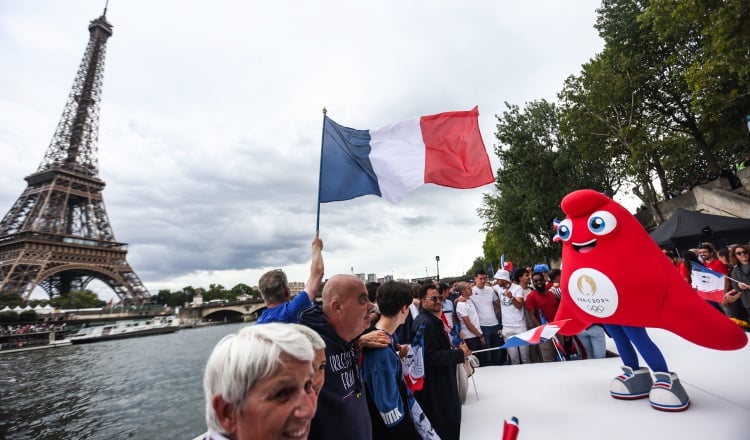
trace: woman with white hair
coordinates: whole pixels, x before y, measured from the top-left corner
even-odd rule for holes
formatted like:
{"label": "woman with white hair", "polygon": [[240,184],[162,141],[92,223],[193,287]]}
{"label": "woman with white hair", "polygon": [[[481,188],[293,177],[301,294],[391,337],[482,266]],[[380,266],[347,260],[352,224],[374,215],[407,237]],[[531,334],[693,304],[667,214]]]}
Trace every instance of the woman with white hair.
{"label": "woman with white hair", "polygon": [[317,403],[317,396],[313,389],[314,372],[312,365],[314,351],[309,339],[297,327],[287,324],[273,323],[244,327],[236,334],[230,334],[219,341],[208,360],[204,376],[204,386],[208,432],[200,438],[208,440],[226,440],[307,439]]}
{"label": "woman with white hair", "polygon": [[312,363],[315,375],[312,385],[316,395],[319,395],[325,381],[325,369],[327,364],[325,352],[326,345],[324,340],[316,331],[309,327],[299,324],[291,324],[307,337],[311,344],[314,351],[314,357]]}

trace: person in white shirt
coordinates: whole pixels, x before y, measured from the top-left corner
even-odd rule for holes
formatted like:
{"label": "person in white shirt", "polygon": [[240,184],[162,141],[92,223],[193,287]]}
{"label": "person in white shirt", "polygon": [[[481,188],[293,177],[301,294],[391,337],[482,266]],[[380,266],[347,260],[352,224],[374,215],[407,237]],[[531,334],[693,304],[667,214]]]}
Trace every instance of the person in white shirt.
{"label": "person in white shirt", "polygon": [[[493,288],[487,285],[487,275],[485,271],[480,270],[476,272],[474,277],[475,285],[472,289],[472,295],[470,299],[476,307],[482,333],[485,339],[484,343],[486,348],[491,348],[498,347],[502,344],[500,323],[497,317],[500,310],[500,300],[498,295]],[[494,350],[479,353],[480,365],[504,365],[506,354],[504,350]]]}
{"label": "person in white shirt", "polygon": [[[510,275],[507,270],[501,270],[495,275],[496,283],[495,290],[499,293],[501,303],[502,335],[506,340],[512,336],[520,334],[527,330],[524,308],[524,293],[520,286],[516,289],[510,289],[511,286]],[[522,363],[526,364],[530,363],[529,350],[529,346],[520,346],[507,349],[507,355],[512,365],[516,365]]]}
{"label": "person in white shirt", "polygon": [[474,303],[469,299],[472,295],[472,288],[467,282],[460,282],[457,287],[461,296],[457,299],[456,306],[456,313],[461,325],[462,338],[466,344],[472,351],[484,348],[484,337],[481,332],[478,315]]}

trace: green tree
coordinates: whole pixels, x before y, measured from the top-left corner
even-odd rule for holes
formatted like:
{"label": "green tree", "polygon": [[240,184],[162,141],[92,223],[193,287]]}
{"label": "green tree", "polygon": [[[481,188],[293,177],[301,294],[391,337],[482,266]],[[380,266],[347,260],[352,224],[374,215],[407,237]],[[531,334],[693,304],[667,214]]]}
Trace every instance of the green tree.
{"label": "green tree", "polygon": [[33,310],[26,310],[22,312],[21,312],[19,316],[19,321],[22,322],[36,322],[38,319],[37,313]]}
{"label": "green tree", "polygon": [[676,2],[672,0],[651,0],[640,17],[642,22],[651,26],[660,41],[678,48],[671,53],[670,63],[681,65],[690,102],[702,119],[709,120],[715,132],[716,147],[720,154],[729,156],[718,165],[737,160],[735,154],[742,152],[747,153],[747,133],[743,122],[750,106],[750,53],[747,49],[750,45],[750,4],[745,0],[716,0],[708,1],[686,0]]}
{"label": "green tree", "polygon": [[483,257],[478,257],[473,261],[472,265],[465,275],[467,277],[473,278],[474,274],[479,270],[486,270],[486,264],[487,260]]}
{"label": "green tree", "polygon": [[[744,45],[741,54],[736,50],[718,51],[711,48],[728,46],[747,41],[747,4],[742,5],[736,1],[726,2],[605,0],[602,4],[596,26],[605,42],[605,51],[613,52],[613,71],[618,74],[629,74],[641,105],[639,109],[648,121],[647,131],[651,137],[680,157],[663,167],[668,186],[672,186],[688,176],[694,179],[701,173],[711,172],[717,174],[729,168],[737,159],[737,152],[743,144],[747,153],[746,134],[740,135],[743,129],[742,116],[747,109],[748,99],[747,82],[741,90],[740,72],[746,72],[750,57]],[[745,67],[737,68],[726,66],[721,60],[731,59]],[[712,72],[705,76],[704,66],[711,66]],[[643,144],[653,149],[656,142]],[[659,151],[653,151],[650,157],[659,156]],[[712,80],[698,80],[709,76]]]}
{"label": "green tree", "polygon": [[499,142],[494,150],[500,161],[494,193],[485,194],[479,213],[485,222],[484,229],[487,234],[483,247],[485,257],[496,263],[502,253],[518,262],[523,261],[532,262],[549,261],[558,257],[560,247],[552,242],[554,231],[552,226],[554,218],[563,218],[559,205],[562,197],[573,190],[581,188],[592,188],[611,194],[618,180],[610,175],[598,156],[594,154],[589,157],[581,154],[565,132],[560,129],[561,113],[557,106],[543,100],[526,104],[524,109],[506,103],[507,110],[498,119],[496,136]]}
{"label": "green tree", "polygon": [[193,298],[197,292],[198,289],[199,289],[201,294],[203,294],[205,290],[206,289],[199,288],[197,289],[196,289],[191,286],[186,286],[181,289],[181,292],[185,295],[191,297],[189,298]]}
{"label": "green tree", "polygon": [[[695,182],[701,174],[727,172],[737,160],[747,154],[748,146],[742,122],[748,106],[748,52],[735,46],[747,41],[748,6],[741,1],[713,2],[646,0],[605,0],[598,12],[596,27],[605,42],[604,50],[583,66],[581,74],[568,79],[560,96],[564,110],[563,125],[586,151],[595,152],[607,161],[606,167],[618,163],[629,181],[635,185],[633,192],[647,205],[652,206],[676,189]],[[661,188],[660,196],[654,182]]]}
{"label": "green tree", "polygon": [[0,312],[0,323],[10,324],[14,324],[19,322],[19,315],[17,312],[11,311],[7,311],[5,312]]}
{"label": "green tree", "polygon": [[501,162],[494,191],[485,195],[479,213],[485,222],[484,257],[495,262],[503,252],[509,260],[532,262],[553,259],[558,249],[550,242],[552,218],[560,216],[559,201],[566,193],[579,188],[591,188],[612,196],[626,184],[633,184],[633,193],[648,205],[654,205],[673,190],[694,182],[704,173],[731,175],[728,171],[740,159],[750,156],[750,145],[744,123],[744,115],[750,112],[750,4],[744,0],[707,1],[687,0],[603,0],[595,26],[605,43],[604,50],[584,65],[580,74],[569,77],[559,95],[560,105],[540,101],[527,103],[524,109],[506,103],[507,111],[498,117],[496,153]]}
{"label": "green tree", "polygon": [[160,289],[154,299],[157,305],[165,305],[170,306],[172,301],[172,297],[173,293],[168,289]]}
{"label": "green tree", "polygon": [[233,299],[239,296],[243,295],[247,295],[253,298],[260,298],[260,292],[247,285],[243,283],[239,283],[232,288],[230,292],[231,292],[231,298]]}
{"label": "green tree", "polygon": [[50,304],[56,308],[67,309],[76,309],[87,308],[104,307],[106,302],[98,298],[95,292],[88,290],[71,290],[67,295],[54,297],[50,300]]}
{"label": "green tree", "polygon": [[8,307],[13,308],[17,306],[23,306],[27,303],[20,294],[14,293],[8,293],[0,295],[0,308]]}
{"label": "green tree", "polygon": [[611,188],[609,192],[614,193],[622,183],[629,181],[637,185],[634,192],[648,205],[656,204],[659,199],[652,183],[653,178],[659,179],[662,187],[667,188],[667,182],[661,158],[666,154],[679,160],[689,162],[688,153],[679,154],[679,149],[668,150],[658,133],[651,130],[653,114],[647,111],[637,89],[637,72],[624,71],[620,69],[619,55],[607,49],[584,65],[580,75],[568,77],[560,96],[562,109],[561,126],[575,146],[575,152],[590,162],[595,160],[608,170],[605,181],[601,182],[601,187]]}
{"label": "green tree", "polygon": [[211,283],[208,289],[203,295],[204,297],[204,301],[209,301],[213,300],[220,299],[226,300],[231,299],[231,292],[227,291],[221,284],[215,284]]}

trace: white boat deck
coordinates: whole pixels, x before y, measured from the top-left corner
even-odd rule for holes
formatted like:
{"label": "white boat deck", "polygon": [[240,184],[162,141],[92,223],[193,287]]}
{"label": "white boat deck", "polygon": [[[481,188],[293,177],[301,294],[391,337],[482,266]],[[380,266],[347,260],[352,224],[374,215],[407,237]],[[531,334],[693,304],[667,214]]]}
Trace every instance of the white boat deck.
{"label": "white boat deck", "polygon": [[[670,369],[678,374],[691,399],[690,409],[679,413],[666,413],[651,408],[647,399],[624,401],[613,399],[609,394],[610,380],[621,373],[621,360],[617,358],[510,366],[490,366],[477,369],[474,376],[478,397],[470,378],[467,400],[463,406],[461,439],[477,440],[501,438],[504,420],[517,416],[520,428],[518,440],[559,438],[580,440],[623,439],[749,439],[750,433],[750,345],[738,351],[720,351],[699,347],[665,330],[649,329],[649,334],[664,354]],[[613,342],[608,339],[608,349],[616,352]]]}

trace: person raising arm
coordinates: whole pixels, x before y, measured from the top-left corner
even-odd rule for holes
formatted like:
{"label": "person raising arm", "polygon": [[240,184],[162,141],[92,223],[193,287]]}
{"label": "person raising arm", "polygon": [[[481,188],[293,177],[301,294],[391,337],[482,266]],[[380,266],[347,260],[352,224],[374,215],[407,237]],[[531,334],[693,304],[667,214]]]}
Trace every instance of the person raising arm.
{"label": "person raising arm", "polygon": [[319,236],[319,231],[316,232],[312,245],[312,258],[310,275],[305,285],[305,290],[301,292],[292,299],[286,275],[280,268],[267,272],[260,277],[258,284],[267,307],[257,319],[256,324],[263,324],[272,322],[297,323],[299,312],[313,304],[315,298],[318,294],[324,273],[324,266],[322,254],[323,243]]}

